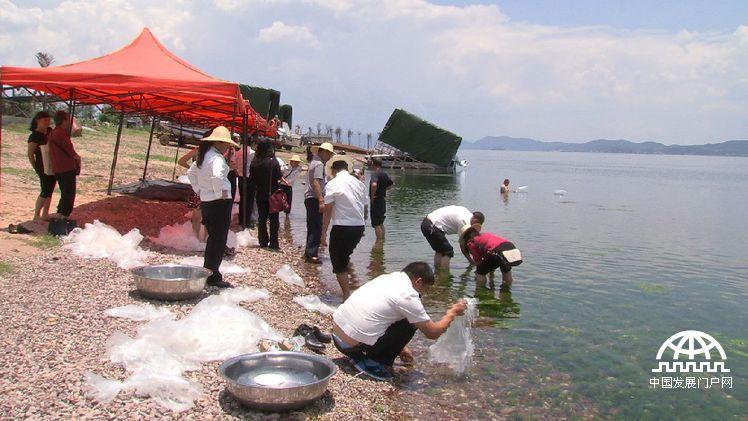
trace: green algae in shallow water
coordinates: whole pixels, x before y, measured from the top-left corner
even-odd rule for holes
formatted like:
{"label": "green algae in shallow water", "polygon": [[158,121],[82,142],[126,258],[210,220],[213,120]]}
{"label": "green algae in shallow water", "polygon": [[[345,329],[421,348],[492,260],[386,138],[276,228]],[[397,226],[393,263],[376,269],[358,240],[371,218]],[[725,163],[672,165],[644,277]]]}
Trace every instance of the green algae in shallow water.
{"label": "green algae in shallow water", "polygon": [[667,288],[664,286],[659,284],[655,284],[643,282],[636,284],[642,291],[648,294],[657,294],[666,292]]}

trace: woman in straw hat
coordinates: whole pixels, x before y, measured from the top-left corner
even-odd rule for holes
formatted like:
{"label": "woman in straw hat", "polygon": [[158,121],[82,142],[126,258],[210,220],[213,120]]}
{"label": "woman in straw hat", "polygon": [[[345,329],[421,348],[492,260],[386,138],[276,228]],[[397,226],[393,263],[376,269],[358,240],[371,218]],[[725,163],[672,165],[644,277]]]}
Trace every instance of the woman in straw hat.
{"label": "woman in straw hat", "polygon": [[293,186],[301,170],[300,162],[301,163],[300,155],[293,155],[289,161],[289,167],[285,169],[280,182],[281,184],[281,188],[285,193],[288,199],[289,206],[285,213],[288,215],[291,210],[292,202]]}
{"label": "woman in straw hat", "polygon": [[226,127],[217,126],[209,136],[202,139],[199,145],[196,160],[190,167],[187,174],[193,189],[200,195],[202,216],[202,222],[208,234],[204,258],[204,267],[213,272],[207,281],[208,285],[223,288],[232,287],[229,283],[224,281],[219,270],[226,246],[231,218],[232,201],[231,196],[231,185],[228,178],[229,168],[224,155],[230,147],[239,147],[232,139],[230,132]]}

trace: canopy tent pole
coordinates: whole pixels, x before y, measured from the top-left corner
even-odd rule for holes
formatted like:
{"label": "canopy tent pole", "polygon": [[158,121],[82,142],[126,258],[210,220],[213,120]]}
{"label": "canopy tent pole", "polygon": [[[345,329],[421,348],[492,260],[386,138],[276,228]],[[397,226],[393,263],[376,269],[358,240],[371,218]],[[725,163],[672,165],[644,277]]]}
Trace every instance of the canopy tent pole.
{"label": "canopy tent pole", "polygon": [[[3,99],[5,95],[5,90],[0,82],[0,168],[2,168],[2,120],[4,109],[4,104]],[[0,186],[2,186],[2,171],[0,171]],[[1,193],[0,198],[1,200]]]}
{"label": "canopy tent pole", "polygon": [[116,166],[121,137],[123,127],[124,119],[124,108],[120,114],[119,124],[117,134],[115,145],[114,153],[110,173],[110,177],[108,186],[107,191],[107,195],[111,195],[113,185]]}
{"label": "canopy tent pole", "polygon": [[[173,168],[172,181],[174,181],[176,177],[176,169],[178,162],[180,144],[179,141],[179,137],[177,137],[177,145],[175,153],[174,164]],[[180,120],[180,136],[184,136],[184,131],[183,126],[184,128],[183,120]]]}
{"label": "canopy tent pole", "polygon": [[242,175],[243,179],[240,204],[242,208],[241,211],[242,221],[240,221],[242,228],[247,229],[247,210],[248,202],[245,198],[247,193],[247,168],[246,164],[248,156],[248,146],[249,142],[248,135],[248,114],[245,110],[242,117]]}
{"label": "canopy tent pole", "polygon": [[69,107],[70,121],[68,127],[68,137],[72,137],[73,124],[75,112],[75,104],[76,106],[74,99],[74,89],[70,89],[70,100]]}
{"label": "canopy tent pole", "polygon": [[152,118],[152,122],[151,127],[148,144],[143,173],[141,181],[145,182],[149,160],[151,149],[154,131],[156,124],[156,117],[155,114]]}

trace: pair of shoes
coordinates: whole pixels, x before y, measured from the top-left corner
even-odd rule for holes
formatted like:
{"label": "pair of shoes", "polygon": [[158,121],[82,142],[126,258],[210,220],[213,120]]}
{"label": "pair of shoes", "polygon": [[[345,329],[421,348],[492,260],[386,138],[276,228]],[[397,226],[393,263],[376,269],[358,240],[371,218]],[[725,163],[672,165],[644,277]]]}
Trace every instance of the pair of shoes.
{"label": "pair of shoes", "polygon": [[234,286],[233,285],[221,279],[212,279],[208,278],[207,282],[206,280],[206,285],[221,288],[231,288]]}
{"label": "pair of shoes", "polygon": [[304,338],[305,344],[306,347],[316,352],[320,352],[326,349],[325,343],[329,343],[331,341],[331,337],[321,332],[318,328],[309,326],[305,324],[301,324],[294,332],[294,336],[300,336]]}
{"label": "pair of shoes", "polygon": [[322,264],[321,260],[317,257],[309,257],[307,256],[304,258],[307,263],[316,264]]}
{"label": "pair of shoes", "polygon": [[364,358],[359,360],[354,363],[354,367],[360,372],[376,380],[381,381],[391,380],[393,376],[386,366],[368,358]]}

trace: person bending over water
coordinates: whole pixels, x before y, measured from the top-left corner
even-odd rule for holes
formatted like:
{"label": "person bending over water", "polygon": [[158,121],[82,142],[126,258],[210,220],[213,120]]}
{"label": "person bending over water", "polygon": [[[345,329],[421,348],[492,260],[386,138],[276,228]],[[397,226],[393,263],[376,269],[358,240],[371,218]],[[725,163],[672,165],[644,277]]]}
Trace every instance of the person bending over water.
{"label": "person bending over water", "polygon": [[520,252],[514,244],[503,238],[488,232],[480,232],[480,224],[471,226],[465,226],[461,229],[460,242],[461,248],[472,264],[476,265],[476,284],[481,286],[486,284],[486,275],[493,272],[498,268],[502,274],[502,285],[510,286],[513,281],[511,270],[513,266],[517,266],[523,262]]}
{"label": "person bending over water", "polygon": [[[449,268],[450,258],[454,257],[454,251],[452,246],[447,239],[445,235],[458,234],[463,225],[483,224],[485,220],[483,213],[479,212],[472,212],[466,208],[461,206],[447,206],[438,209],[432,212],[422,221],[421,228],[422,233],[429,243],[435,253],[434,260],[434,265],[436,269]],[[466,253],[466,258],[469,258]]]}
{"label": "person bending over water", "polygon": [[407,346],[418,329],[429,339],[436,340],[444,333],[456,317],[463,314],[467,303],[463,300],[456,301],[439,321],[434,322],[425,311],[421,298],[434,283],[434,274],[430,266],[424,262],[414,262],[409,264],[400,272],[382,275],[370,281],[354,291],[351,295],[333,314],[333,341],[337,349],[352,360],[357,370],[377,380],[386,380],[392,377],[391,370],[395,360],[399,356],[404,363],[413,363],[413,357]]}

